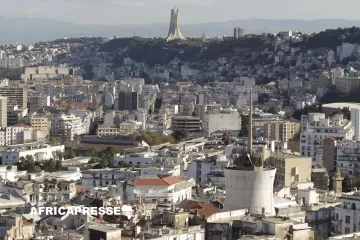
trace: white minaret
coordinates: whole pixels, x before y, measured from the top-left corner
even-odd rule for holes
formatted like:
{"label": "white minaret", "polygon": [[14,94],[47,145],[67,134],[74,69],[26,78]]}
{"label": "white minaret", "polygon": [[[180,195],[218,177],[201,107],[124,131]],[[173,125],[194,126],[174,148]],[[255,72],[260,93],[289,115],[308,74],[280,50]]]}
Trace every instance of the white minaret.
{"label": "white minaret", "polygon": [[242,157],[246,158],[247,156],[250,160],[252,167],[248,168],[242,168],[241,166],[237,166],[225,169],[225,178],[226,196],[225,200],[224,211],[231,211],[243,209],[248,209],[249,213],[252,214],[267,216],[274,216],[275,214],[273,195],[273,188],[276,169],[272,168],[263,169],[263,166],[255,166],[257,160],[254,157],[252,149],[252,91],[250,94],[249,128],[248,135],[248,148],[246,153]]}

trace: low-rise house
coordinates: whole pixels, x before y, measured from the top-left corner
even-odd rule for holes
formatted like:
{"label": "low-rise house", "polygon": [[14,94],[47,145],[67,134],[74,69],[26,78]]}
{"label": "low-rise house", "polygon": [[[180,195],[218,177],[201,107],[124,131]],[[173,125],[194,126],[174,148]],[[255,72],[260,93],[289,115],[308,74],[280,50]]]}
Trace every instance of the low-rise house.
{"label": "low-rise house", "polygon": [[166,203],[178,203],[182,201],[187,199],[191,199],[191,193],[192,187],[196,184],[192,178],[188,179],[183,179],[178,177],[170,176],[162,176],[157,176],[139,177],[123,182],[118,182],[118,187],[119,193],[121,197],[124,202],[134,202],[141,201],[145,202]]}

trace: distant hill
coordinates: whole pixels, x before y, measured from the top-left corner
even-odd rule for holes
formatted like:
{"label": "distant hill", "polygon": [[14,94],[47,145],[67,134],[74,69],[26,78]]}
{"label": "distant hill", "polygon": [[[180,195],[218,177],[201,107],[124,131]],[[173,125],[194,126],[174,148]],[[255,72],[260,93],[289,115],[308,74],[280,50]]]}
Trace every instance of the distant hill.
{"label": "distant hill", "polygon": [[[65,37],[74,37],[89,36],[110,37],[115,36],[122,37],[129,37],[135,35],[145,37],[166,37],[168,29],[168,23],[158,23],[139,25],[85,25],[38,18],[14,18],[0,17],[0,43],[12,43],[16,42],[25,43],[32,43],[42,41],[52,40]],[[313,20],[309,21],[305,20],[280,20],[258,19],[249,19],[245,20],[236,20],[225,22],[212,22],[200,24],[183,25],[179,24],[184,35],[188,37],[201,37],[202,33],[210,37],[225,35],[232,35],[233,27],[241,27],[245,29],[246,33],[277,33],[281,31],[292,30],[313,32],[322,31],[328,29],[340,28],[356,26],[360,26],[360,21],[353,20],[335,19]]]}

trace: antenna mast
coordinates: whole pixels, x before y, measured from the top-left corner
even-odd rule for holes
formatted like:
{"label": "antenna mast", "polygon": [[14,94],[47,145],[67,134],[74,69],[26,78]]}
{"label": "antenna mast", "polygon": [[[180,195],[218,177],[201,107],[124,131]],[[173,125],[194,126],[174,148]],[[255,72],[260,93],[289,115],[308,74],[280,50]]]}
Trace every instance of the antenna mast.
{"label": "antenna mast", "polygon": [[253,126],[252,119],[253,108],[252,101],[252,89],[250,89],[250,105],[249,118],[249,122],[248,127],[249,125],[248,134],[248,152],[251,156],[252,152],[252,140],[253,142],[252,135],[253,135],[252,132],[252,124]]}

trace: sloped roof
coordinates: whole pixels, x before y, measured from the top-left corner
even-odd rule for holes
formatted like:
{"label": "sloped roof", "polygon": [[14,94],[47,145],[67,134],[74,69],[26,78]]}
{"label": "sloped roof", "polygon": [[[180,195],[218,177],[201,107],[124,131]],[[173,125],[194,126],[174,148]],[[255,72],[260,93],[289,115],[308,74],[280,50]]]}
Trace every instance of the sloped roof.
{"label": "sloped roof", "polygon": [[183,180],[177,177],[171,176],[165,176],[167,177],[149,178],[136,178],[131,180],[132,184],[135,186],[168,186],[173,185],[178,183],[183,182]]}
{"label": "sloped roof", "polygon": [[189,200],[180,205],[182,206],[181,207],[190,212],[191,214],[200,218],[207,218],[212,215],[219,212],[219,211],[213,204],[209,203],[202,202]]}

